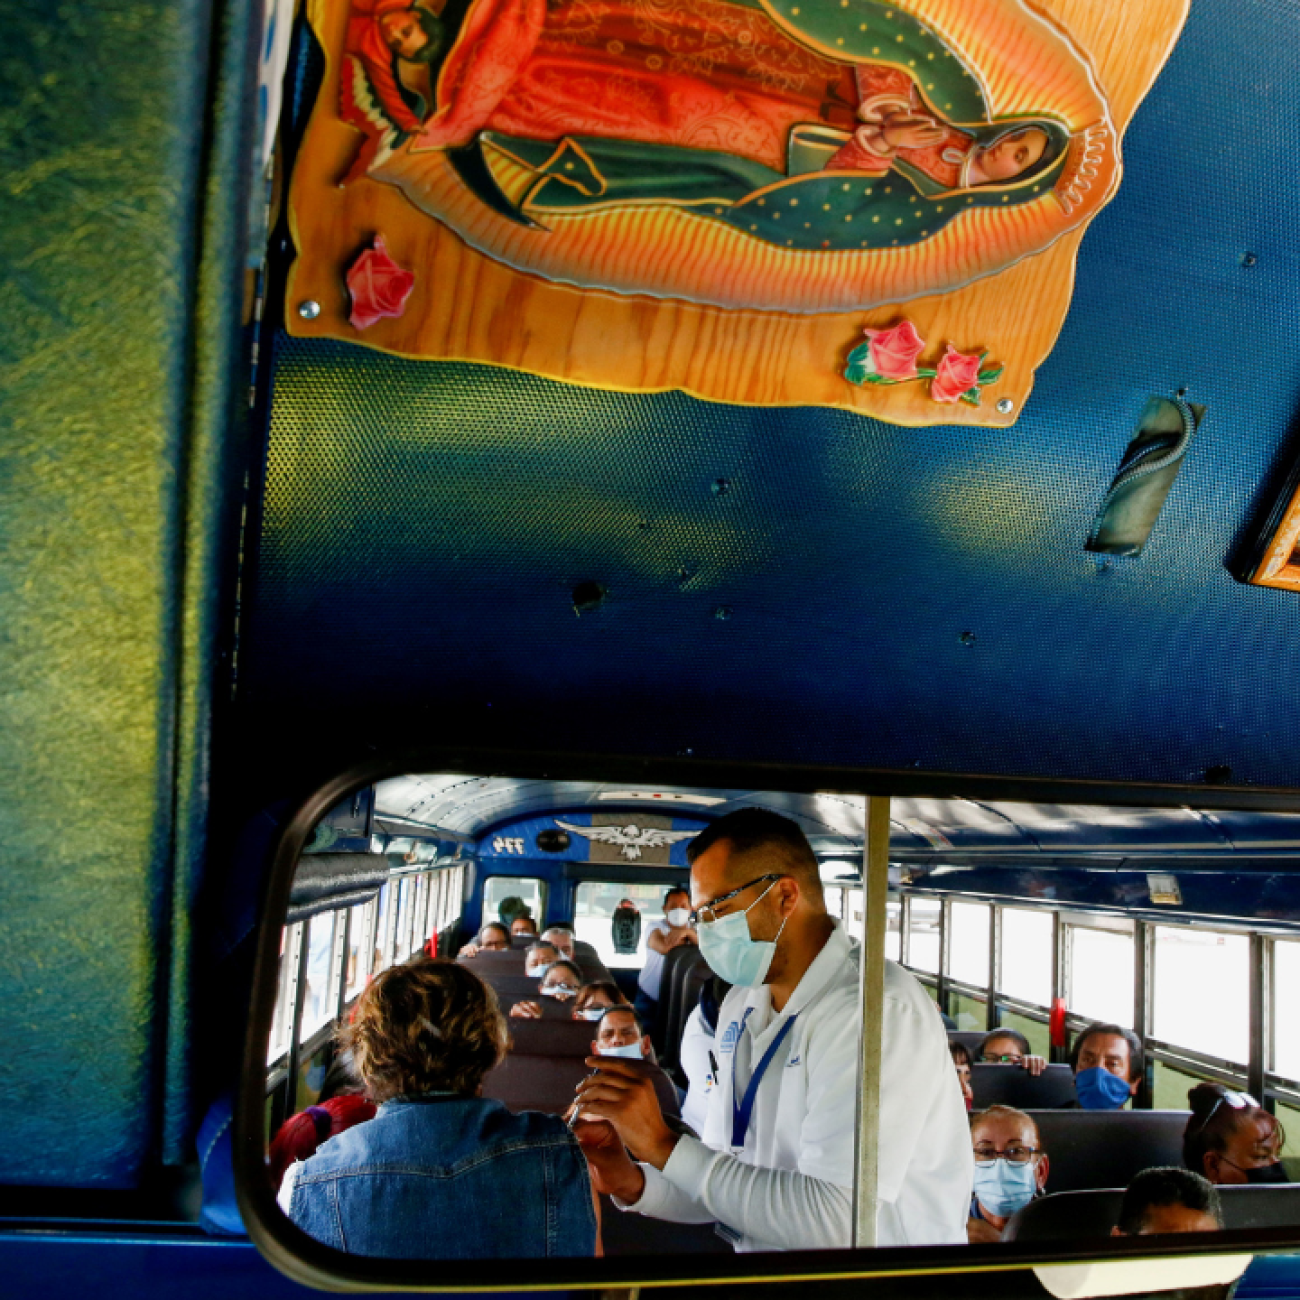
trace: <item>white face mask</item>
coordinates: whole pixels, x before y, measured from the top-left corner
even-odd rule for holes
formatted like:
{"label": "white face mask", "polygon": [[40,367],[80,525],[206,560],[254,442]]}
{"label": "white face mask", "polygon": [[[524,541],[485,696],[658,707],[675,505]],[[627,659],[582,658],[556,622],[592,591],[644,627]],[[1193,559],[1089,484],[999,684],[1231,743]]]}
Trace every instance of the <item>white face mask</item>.
{"label": "white face mask", "polygon": [[598,1050],[601,1056],[619,1057],[639,1060],[644,1058],[641,1044],[637,1042],[632,1044],[620,1045],[600,1046]]}
{"label": "white face mask", "polygon": [[534,965],[527,973],[531,976],[539,979],[545,976],[554,964],[553,962],[545,962]]}
{"label": "white face mask", "polygon": [[598,1021],[603,1018],[607,1008],[600,1006],[583,1008],[581,1014],[585,1020],[592,1021]]}
{"label": "white face mask", "polygon": [[577,989],[570,985],[565,983],[558,983],[549,985],[543,985],[540,990],[543,995],[551,997],[558,997],[562,995],[571,995],[576,993]]}
{"label": "white face mask", "polygon": [[665,918],[671,926],[679,928],[688,924],[690,914],[689,909],[678,907],[670,910],[665,913]]}

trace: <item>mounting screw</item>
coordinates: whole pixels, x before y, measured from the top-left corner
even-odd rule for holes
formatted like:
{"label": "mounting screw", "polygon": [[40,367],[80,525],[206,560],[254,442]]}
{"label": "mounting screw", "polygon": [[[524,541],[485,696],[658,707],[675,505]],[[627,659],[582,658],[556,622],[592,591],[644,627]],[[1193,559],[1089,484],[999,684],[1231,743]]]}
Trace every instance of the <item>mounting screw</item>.
{"label": "mounting screw", "polygon": [[996,404],[996,410],[1001,414],[1010,414],[1014,409],[1014,403],[1012,399],[1005,397],[998,400]]}
{"label": "mounting screw", "polygon": [[732,609],[727,606],[720,606],[714,609],[714,618],[721,621],[726,621],[731,619],[732,615]]}
{"label": "mounting screw", "polygon": [[968,630],[961,633],[958,638],[958,643],[967,648],[974,647],[977,638],[974,632]]}
{"label": "mounting screw", "polygon": [[729,491],[731,486],[730,481],[726,478],[719,478],[714,481],[711,486],[711,490],[713,494],[719,496],[726,495]]}
{"label": "mounting screw", "polygon": [[1250,267],[1257,264],[1258,258],[1255,253],[1247,251],[1241,254],[1239,260],[1241,265],[1245,267]]}
{"label": "mounting screw", "polygon": [[316,319],[321,314],[321,306],[316,300],[305,300],[299,304],[297,310],[301,318],[308,320]]}

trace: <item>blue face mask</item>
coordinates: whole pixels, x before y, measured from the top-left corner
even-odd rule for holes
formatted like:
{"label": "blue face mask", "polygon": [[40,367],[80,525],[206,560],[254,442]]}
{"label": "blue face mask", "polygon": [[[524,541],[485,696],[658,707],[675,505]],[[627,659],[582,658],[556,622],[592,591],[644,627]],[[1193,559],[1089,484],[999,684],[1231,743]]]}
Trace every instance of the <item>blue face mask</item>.
{"label": "blue face mask", "polygon": [[1078,1072],[1075,1077],[1076,1094],[1081,1108],[1091,1110],[1113,1110],[1121,1108],[1131,1095],[1129,1082],[1101,1067],[1094,1067]]}
{"label": "blue face mask", "polygon": [[1032,1200],[1037,1189],[1036,1165],[1032,1161],[1018,1166],[998,1157],[987,1165],[975,1164],[974,1192],[981,1205],[989,1212],[1001,1218],[1008,1218]]}
{"label": "blue face mask", "polygon": [[529,976],[541,980],[555,963],[549,962],[547,963],[540,963],[534,966],[528,973]]}
{"label": "blue face mask", "polygon": [[750,935],[747,913],[760,902],[777,882],[773,881],[747,909],[699,925],[697,931],[700,951],[713,973],[734,986],[756,988],[764,983],[787,919],[783,919],[776,938],[769,941],[754,940]]}

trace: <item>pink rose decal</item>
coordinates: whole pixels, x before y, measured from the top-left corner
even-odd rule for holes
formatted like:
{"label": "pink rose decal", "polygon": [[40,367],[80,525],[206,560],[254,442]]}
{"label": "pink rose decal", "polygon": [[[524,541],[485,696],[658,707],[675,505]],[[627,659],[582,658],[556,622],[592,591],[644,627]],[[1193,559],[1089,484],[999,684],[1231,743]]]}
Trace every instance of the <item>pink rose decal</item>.
{"label": "pink rose decal", "polygon": [[916,362],[925,345],[911,322],[905,319],[888,330],[866,329],[870,357],[877,373],[881,378],[895,382],[911,379],[917,376]]}
{"label": "pink rose decal", "polygon": [[353,303],[349,321],[357,330],[364,330],[382,318],[401,316],[415,281],[414,273],[397,265],[388,252],[383,237],[376,235],[372,249],[363,250],[347,271],[346,282]]}
{"label": "pink rose decal", "polygon": [[904,319],[886,330],[867,328],[863,331],[869,342],[858,346],[849,354],[845,375],[853,383],[891,384],[918,378],[916,362],[925,345],[911,321]]}
{"label": "pink rose decal", "polygon": [[930,389],[931,397],[937,402],[954,403],[966,396],[974,389],[973,399],[978,403],[978,394],[982,356],[978,354],[961,354],[948,343],[944,356],[940,359]]}

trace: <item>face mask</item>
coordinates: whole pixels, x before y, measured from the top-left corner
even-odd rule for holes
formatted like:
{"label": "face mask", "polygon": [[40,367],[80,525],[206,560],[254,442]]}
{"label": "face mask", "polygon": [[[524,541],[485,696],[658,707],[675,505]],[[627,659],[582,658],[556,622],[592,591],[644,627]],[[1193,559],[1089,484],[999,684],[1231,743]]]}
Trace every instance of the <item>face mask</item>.
{"label": "face mask", "polygon": [[555,997],[559,997],[563,995],[572,995],[578,991],[572,986],[567,984],[553,984],[548,986],[543,986],[540,991],[544,996]]}
{"label": "face mask", "polygon": [[1256,1167],[1242,1170],[1249,1184],[1257,1184],[1286,1183],[1290,1181],[1282,1163],[1278,1161],[1266,1166]]}
{"label": "face mask", "polygon": [[1130,1086],[1128,1082],[1101,1067],[1094,1067],[1077,1072],[1075,1079],[1076,1094],[1081,1108],[1091,1110],[1113,1110],[1121,1108],[1130,1097]]}
{"label": "face mask", "polygon": [[991,1213],[999,1217],[1009,1217],[1032,1200],[1037,1189],[1036,1166],[1032,1161],[1022,1165],[1015,1165],[999,1157],[987,1166],[975,1165],[974,1192],[981,1205]]}
{"label": "face mask", "polygon": [[580,1012],[584,1019],[588,1021],[597,1021],[603,1018],[606,1008],[598,1006],[585,1008]]}
{"label": "face mask", "polygon": [[679,907],[672,909],[665,913],[665,918],[671,927],[682,927],[688,924],[690,914],[688,909]]}
{"label": "face mask", "polygon": [[700,925],[697,932],[700,950],[706,962],[715,974],[732,985],[755,988],[763,984],[773,959],[778,941],[786,923],[784,918],[775,940],[767,941],[754,940],[749,933],[747,913],[760,902],[775,885],[774,880],[749,908]]}
{"label": "face mask", "polygon": [[641,1043],[637,1042],[632,1044],[616,1046],[600,1046],[598,1054],[602,1056],[617,1057],[639,1060],[643,1058]]}
{"label": "face mask", "polygon": [[536,965],[528,972],[531,977],[542,978],[551,968],[554,963],[541,963]]}

